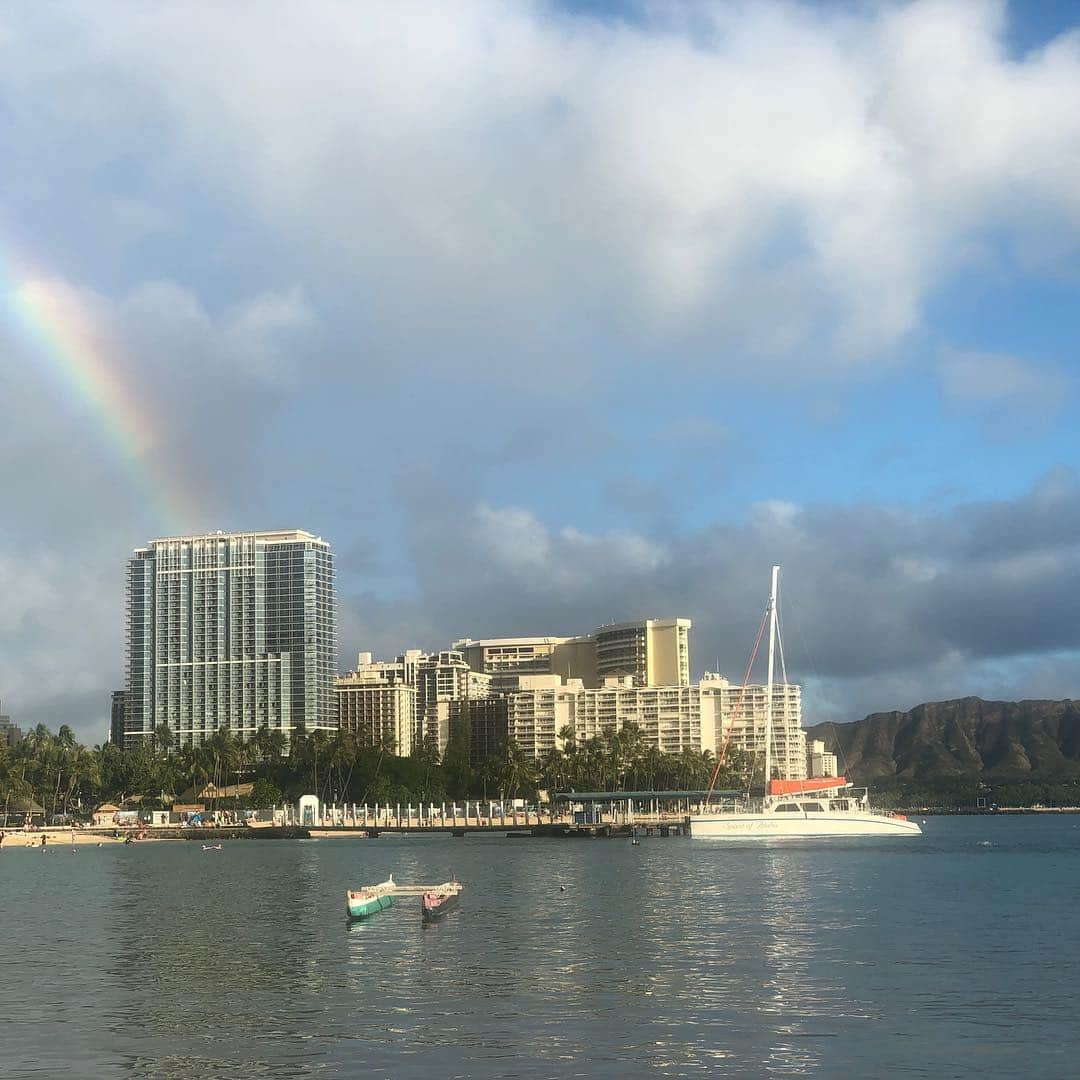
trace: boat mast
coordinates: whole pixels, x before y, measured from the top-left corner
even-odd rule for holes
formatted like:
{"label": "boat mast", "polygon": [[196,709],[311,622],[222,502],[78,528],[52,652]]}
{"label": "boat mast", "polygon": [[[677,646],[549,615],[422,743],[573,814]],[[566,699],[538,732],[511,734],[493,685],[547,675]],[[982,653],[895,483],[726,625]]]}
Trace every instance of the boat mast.
{"label": "boat mast", "polygon": [[771,749],[773,718],[772,712],[774,669],[774,661],[777,621],[777,600],[779,565],[773,565],[772,570],[771,589],[769,603],[769,633],[768,676],[765,707],[766,714],[764,760],[765,778],[765,794],[768,798],[771,776]]}

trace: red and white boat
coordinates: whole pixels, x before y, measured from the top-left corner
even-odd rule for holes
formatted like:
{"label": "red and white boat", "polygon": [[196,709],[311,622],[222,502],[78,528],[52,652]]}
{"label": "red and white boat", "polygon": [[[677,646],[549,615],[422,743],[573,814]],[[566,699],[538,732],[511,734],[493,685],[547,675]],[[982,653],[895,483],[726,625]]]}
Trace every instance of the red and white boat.
{"label": "red and white boat", "polygon": [[426,922],[436,921],[458,906],[462,889],[461,883],[453,879],[425,892],[422,897],[422,919]]}

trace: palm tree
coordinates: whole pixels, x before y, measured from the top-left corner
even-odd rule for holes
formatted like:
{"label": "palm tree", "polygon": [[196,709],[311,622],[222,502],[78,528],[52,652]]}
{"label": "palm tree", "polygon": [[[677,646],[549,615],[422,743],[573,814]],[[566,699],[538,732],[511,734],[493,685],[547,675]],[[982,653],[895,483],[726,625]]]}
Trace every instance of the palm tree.
{"label": "palm tree", "polygon": [[319,776],[320,759],[323,765],[324,773],[324,788],[329,745],[329,739],[325,731],[317,729],[307,737],[309,761],[312,771],[312,784],[311,791],[320,795]]}
{"label": "palm tree", "polygon": [[210,756],[205,747],[193,746],[181,751],[180,757],[181,767],[185,776],[191,778],[193,798],[197,800],[200,787],[200,777],[204,784],[209,778]]}
{"label": "palm tree", "polygon": [[232,763],[235,774],[235,785],[237,797],[239,796],[239,786],[242,781],[243,776],[247,775],[255,762],[255,751],[250,741],[241,739],[236,743],[234,759]]}
{"label": "palm tree", "polygon": [[64,798],[63,811],[66,816],[69,811],[73,796],[86,784],[92,791],[99,782],[98,758],[84,746],[76,745],[70,755],[68,783]]}
{"label": "palm tree", "polygon": [[205,742],[204,747],[212,766],[212,782],[216,789],[228,784],[228,774],[237,759],[237,745],[228,726],[224,724]]}
{"label": "palm tree", "polygon": [[560,791],[563,787],[567,770],[567,757],[563,750],[556,747],[544,751],[537,762],[537,766],[541,782],[551,792]]}
{"label": "palm tree", "polygon": [[535,798],[538,776],[535,759],[527,753],[511,738],[507,745],[507,757],[502,770],[501,793],[512,798],[519,797],[519,792]]}
{"label": "palm tree", "polygon": [[20,762],[20,776],[29,784],[29,797],[33,802],[35,795],[40,795],[40,801],[43,809],[46,803],[45,793],[51,768],[48,760],[53,742],[53,735],[43,723],[39,723],[32,731],[26,734],[16,747],[16,754]]}
{"label": "palm tree", "polygon": [[6,745],[0,744],[0,791],[4,796],[4,812],[3,825],[6,826],[11,800],[22,796],[26,793],[27,787],[23,773],[24,764],[19,761],[17,755],[8,751]]}
{"label": "palm tree", "polygon": [[607,758],[602,738],[595,737],[577,744],[573,758],[574,768],[574,785],[577,790],[593,791],[603,789]]}
{"label": "palm tree", "polygon": [[345,796],[352,777],[358,754],[358,749],[354,736],[346,729],[340,727],[331,741],[328,753],[328,762],[333,773],[336,773],[336,782],[332,785],[336,803],[339,795],[346,802]]}
{"label": "palm tree", "polygon": [[627,721],[618,731],[608,732],[601,736],[606,754],[605,768],[611,785],[610,790],[625,790],[626,777],[636,766],[645,753],[644,735],[639,726],[633,721]]}
{"label": "palm tree", "polygon": [[175,748],[175,739],[168,724],[163,722],[156,727],[151,737],[152,747],[158,754],[163,754],[167,757],[171,755]]}
{"label": "palm tree", "polygon": [[73,731],[69,725],[63,723],[51,744],[51,767],[56,771],[56,781],[53,794],[52,813],[56,815],[63,774],[77,745],[77,741]]}
{"label": "palm tree", "polygon": [[94,748],[92,752],[94,759],[95,793],[112,799],[123,784],[122,778],[126,765],[126,754],[120,747],[110,741]]}
{"label": "palm tree", "polygon": [[255,761],[259,764],[264,765],[268,763],[270,752],[269,742],[271,733],[268,725],[262,724],[257,730],[251,740],[251,746]]}
{"label": "palm tree", "polygon": [[252,747],[256,761],[264,767],[264,771],[268,772],[270,768],[278,765],[285,754],[288,744],[285,735],[279,730],[273,730],[265,723],[257,731],[251,741]]}

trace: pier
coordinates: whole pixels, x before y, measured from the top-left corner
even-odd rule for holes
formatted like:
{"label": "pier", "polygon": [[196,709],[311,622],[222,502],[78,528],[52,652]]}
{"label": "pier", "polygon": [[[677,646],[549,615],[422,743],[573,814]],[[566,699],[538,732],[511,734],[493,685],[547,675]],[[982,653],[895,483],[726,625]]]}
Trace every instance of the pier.
{"label": "pier", "polygon": [[[542,808],[505,800],[465,800],[457,803],[322,805],[317,813],[301,822],[317,836],[347,835],[362,832],[372,837],[385,833],[409,835],[447,833],[459,838],[471,833],[509,833],[516,836],[549,837],[608,837],[640,835],[681,835],[688,814],[698,811],[710,794],[705,791],[648,791],[644,792],[579,792],[558,793]],[[713,792],[714,797],[732,796],[739,793]]]}
{"label": "pier", "polygon": [[460,839],[470,834],[491,835],[502,835],[508,838],[590,839],[603,838],[629,838],[647,836],[675,837],[684,834],[685,824],[681,819],[674,823],[647,827],[642,825],[600,824],[578,825],[571,822],[561,822],[534,824],[527,828],[486,824],[466,826],[422,826],[357,829],[346,826],[342,827],[312,828],[309,832],[312,838],[323,839],[344,838],[377,839],[381,836],[420,836],[449,835]]}

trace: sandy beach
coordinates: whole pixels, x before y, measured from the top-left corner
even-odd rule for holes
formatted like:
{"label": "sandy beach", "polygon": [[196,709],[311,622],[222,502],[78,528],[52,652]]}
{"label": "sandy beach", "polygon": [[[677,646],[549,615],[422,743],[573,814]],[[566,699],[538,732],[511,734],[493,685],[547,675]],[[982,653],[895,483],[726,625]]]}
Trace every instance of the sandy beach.
{"label": "sandy beach", "polygon": [[[27,831],[21,830],[5,830],[4,838],[0,846],[0,851],[16,850],[41,847],[42,836],[46,837],[46,850],[90,846],[96,847],[124,843],[124,837],[116,838],[112,830],[101,832],[86,830],[54,829]],[[148,835],[137,843],[155,842],[159,839]]]}

